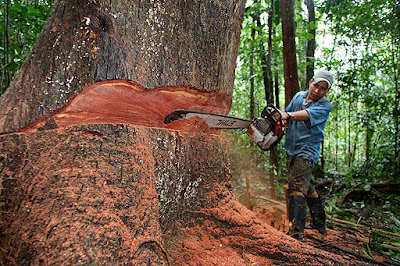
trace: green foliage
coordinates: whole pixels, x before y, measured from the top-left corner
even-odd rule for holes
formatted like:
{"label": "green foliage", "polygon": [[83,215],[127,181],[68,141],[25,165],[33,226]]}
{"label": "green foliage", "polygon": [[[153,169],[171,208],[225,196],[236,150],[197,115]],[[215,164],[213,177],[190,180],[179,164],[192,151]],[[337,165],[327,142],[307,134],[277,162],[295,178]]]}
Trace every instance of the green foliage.
{"label": "green foliage", "polygon": [[[311,37],[307,31],[311,28],[317,30],[316,42],[317,46],[315,62],[316,69],[329,69],[335,73],[336,81],[334,86],[327,96],[334,107],[326,126],[323,157],[325,172],[345,174],[339,181],[346,186],[333,197],[328,200],[327,210],[330,215],[354,222],[359,222],[360,209],[379,225],[385,224],[386,230],[398,233],[400,199],[393,195],[388,197],[386,201],[362,200],[355,202],[347,208],[338,205],[338,200],[342,197],[341,193],[357,184],[364,184],[363,189],[366,194],[371,193],[371,183],[393,180],[400,182],[399,155],[400,146],[399,119],[399,81],[400,49],[398,45],[400,38],[400,5],[393,0],[388,1],[378,0],[361,1],[349,0],[317,1],[316,11],[317,23],[308,24],[305,12],[300,4],[296,7],[296,19],[297,27],[296,36],[299,76],[303,89],[307,89],[305,77],[305,59],[306,43]],[[266,104],[264,95],[260,53],[258,42],[267,44],[268,28],[266,24],[269,6],[263,2],[256,5],[249,4],[243,25],[231,114],[236,116],[250,118],[250,82],[253,77],[255,87],[256,117]],[[266,196],[270,187],[269,170],[276,172],[275,183],[278,196],[283,195],[282,184],[287,183],[286,160],[283,145],[284,139],[279,145],[279,165],[276,169],[270,162],[270,153],[260,151],[243,132],[229,132],[230,147],[233,181],[236,195],[242,195],[246,193],[245,175],[251,176],[251,186],[253,194]],[[274,61],[273,70],[279,73],[278,81],[280,89],[280,105],[282,109],[284,97],[282,61],[282,39],[278,16],[274,18],[273,55]],[[264,23],[259,29],[253,21],[254,12],[260,15]],[[370,244],[368,248],[379,249],[380,239],[377,235]],[[250,76],[250,55],[253,55],[254,75]],[[256,30],[255,39],[251,35],[252,28]]]}
{"label": "green foliage", "polygon": [[338,93],[331,95],[333,101],[337,102],[336,108],[327,126],[327,147],[331,154],[334,153],[333,162],[329,167],[338,171],[347,172],[349,178],[361,178],[370,182],[374,182],[384,179],[397,179],[399,174],[399,126],[397,114],[399,106],[398,93],[398,79],[399,71],[398,67],[400,56],[398,48],[394,45],[399,38],[399,18],[394,11],[399,7],[396,1],[373,0],[369,1],[346,1],[326,1],[320,7],[327,17],[326,24],[330,26],[331,33],[335,40],[331,49],[324,49],[321,61],[327,61],[336,58],[331,65],[337,74],[338,80],[336,87]]}
{"label": "green foliage", "polygon": [[[0,67],[1,71],[0,86],[0,96],[9,85],[11,80],[18,72],[22,65],[25,59],[31,51],[32,47],[41,31],[53,4],[54,0],[40,0],[10,1],[10,5],[7,7],[7,0],[3,0],[0,9],[0,34],[2,42],[0,44],[0,49],[1,53],[0,58]],[[6,28],[6,19],[7,13],[9,18],[8,28]]]}

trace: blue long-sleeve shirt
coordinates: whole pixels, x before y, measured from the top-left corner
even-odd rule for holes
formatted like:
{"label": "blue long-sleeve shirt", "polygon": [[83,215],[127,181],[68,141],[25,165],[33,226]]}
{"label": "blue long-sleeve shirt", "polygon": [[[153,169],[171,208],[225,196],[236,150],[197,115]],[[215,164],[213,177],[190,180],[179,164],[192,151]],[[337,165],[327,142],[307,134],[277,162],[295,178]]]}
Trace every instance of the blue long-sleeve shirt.
{"label": "blue long-sleeve shirt", "polygon": [[302,110],[306,110],[309,115],[309,120],[305,121],[289,121],[289,126],[286,135],[285,148],[289,156],[292,158],[299,156],[309,160],[316,164],[318,160],[320,153],[321,144],[324,138],[324,128],[332,108],[332,104],[327,100],[325,96],[315,101],[306,102],[306,98],[308,94],[308,91],[303,91],[297,93],[285,110],[287,112],[293,112]]}

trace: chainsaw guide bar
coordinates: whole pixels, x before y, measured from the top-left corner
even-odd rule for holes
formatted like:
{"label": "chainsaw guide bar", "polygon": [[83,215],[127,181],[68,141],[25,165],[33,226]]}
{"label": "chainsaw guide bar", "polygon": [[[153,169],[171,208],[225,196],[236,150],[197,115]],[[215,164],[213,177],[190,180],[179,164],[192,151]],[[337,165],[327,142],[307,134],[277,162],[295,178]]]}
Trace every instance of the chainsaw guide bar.
{"label": "chainsaw guide bar", "polygon": [[205,120],[210,128],[227,129],[244,129],[249,127],[253,121],[245,119],[239,118],[223,115],[198,111],[188,110],[175,110],[167,115],[164,120],[164,123],[167,124],[171,123],[174,121],[182,119],[189,119],[193,117],[197,116]]}
{"label": "chainsaw guide bar", "polygon": [[176,110],[170,113],[165,117],[164,122],[165,124],[169,124],[176,120],[185,119],[189,119],[196,116],[204,120],[210,128],[223,129],[247,129],[246,133],[255,144],[264,151],[268,151],[277,145],[284,135],[284,123],[281,115],[278,109],[274,105],[270,104],[265,107],[261,114],[261,118],[256,118],[252,120],[217,114],[190,110]]}

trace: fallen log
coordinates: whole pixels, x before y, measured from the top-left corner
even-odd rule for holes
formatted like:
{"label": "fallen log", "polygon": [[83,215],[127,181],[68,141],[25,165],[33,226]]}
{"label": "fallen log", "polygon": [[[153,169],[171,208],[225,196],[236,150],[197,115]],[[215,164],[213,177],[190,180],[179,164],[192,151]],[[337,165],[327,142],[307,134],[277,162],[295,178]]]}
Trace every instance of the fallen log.
{"label": "fallen log", "polygon": [[383,182],[367,184],[371,187],[367,191],[363,188],[367,185],[364,183],[359,183],[354,185],[350,188],[345,191],[342,195],[338,201],[338,204],[342,204],[350,198],[370,198],[371,195],[377,199],[386,200],[387,195],[393,194],[397,196],[400,192],[400,185],[394,182]]}
{"label": "fallen log", "polygon": [[[376,228],[372,228],[364,225],[358,224],[348,221],[341,220],[333,217],[328,216],[327,219],[333,221],[337,227],[337,225],[344,227],[351,231],[355,229],[360,230],[367,233],[371,235],[375,233],[379,233],[380,236],[388,238],[394,238],[398,240],[396,241],[400,241],[400,234]],[[379,243],[379,247],[380,247],[386,250],[392,250],[392,251],[400,253],[400,247],[394,245],[387,241],[382,242],[384,243]],[[358,237],[353,236],[356,240],[368,245],[370,244],[370,239],[366,239]]]}

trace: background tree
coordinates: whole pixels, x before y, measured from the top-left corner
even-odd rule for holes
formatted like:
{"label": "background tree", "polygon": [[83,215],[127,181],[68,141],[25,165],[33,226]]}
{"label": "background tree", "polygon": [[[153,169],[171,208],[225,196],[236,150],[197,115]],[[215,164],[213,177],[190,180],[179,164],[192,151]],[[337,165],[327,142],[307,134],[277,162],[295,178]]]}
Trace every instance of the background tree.
{"label": "background tree", "polygon": [[[268,102],[277,104],[280,94],[275,92],[276,85],[279,83],[279,77],[274,80],[273,73],[281,73],[281,67],[276,66],[276,62],[281,58],[280,37],[275,35],[280,22],[279,16],[275,16],[275,10],[279,8],[279,2],[273,1],[266,2],[261,1],[252,3],[247,6],[243,29],[241,39],[241,46],[239,58],[244,62],[237,73],[238,81],[243,83],[238,84],[234,93],[232,114],[243,117],[251,117],[251,112],[246,111],[253,101],[256,108],[255,112],[257,117]],[[234,132],[235,140],[231,142],[232,151],[238,151],[238,157],[232,155],[234,171],[241,177],[236,184],[238,195],[245,194],[245,176],[252,176],[250,181],[252,189],[264,191],[264,193],[274,198],[280,188],[276,186],[278,176],[282,165],[278,163],[281,152],[275,150],[270,153],[260,152],[257,147],[252,146],[247,137],[242,136],[243,131]],[[246,91],[252,91],[253,86],[255,87],[253,99],[251,97],[246,99]],[[245,162],[241,160],[243,152],[249,157]],[[251,51],[247,49],[250,46],[254,48]],[[253,62],[250,66],[245,62]],[[245,81],[249,79],[249,83]]]}
{"label": "background tree", "polygon": [[294,95],[299,91],[299,85],[297,68],[296,47],[296,43],[295,39],[296,35],[295,20],[295,1],[291,0],[280,0],[280,5],[282,24],[283,53],[283,60],[285,83],[284,82],[285,90],[285,107],[289,104]]}
{"label": "background tree", "polygon": [[315,49],[315,41],[316,25],[315,10],[314,1],[312,0],[305,0],[305,3],[307,7],[308,15],[308,25],[309,29],[308,33],[309,33],[306,52],[306,77],[305,81],[307,82],[307,81],[311,80],[314,74]]}
{"label": "background tree", "polygon": [[[398,32],[392,25],[398,25],[396,15],[396,2],[373,1],[366,3],[356,3],[352,1],[344,1],[339,4],[327,1],[325,6],[320,9],[327,12],[328,21],[331,26],[334,42],[329,50],[325,49],[324,58],[330,60],[339,80],[339,89],[334,98],[337,105],[338,116],[333,119],[331,125],[338,123],[338,138],[329,137],[332,130],[328,130],[328,138],[338,143],[337,150],[346,150],[345,156],[339,156],[337,164],[338,170],[353,169],[363,176],[372,181],[385,177],[390,179],[398,170],[397,141],[393,142],[389,139],[395,139],[399,119],[394,116],[399,105],[396,92],[398,69],[396,67],[399,57],[393,45],[393,40],[397,39]],[[343,16],[351,16],[350,20],[343,21]],[[333,149],[332,141],[329,142],[328,149]],[[368,177],[372,170],[373,176]],[[390,119],[393,123],[387,123]]]}

